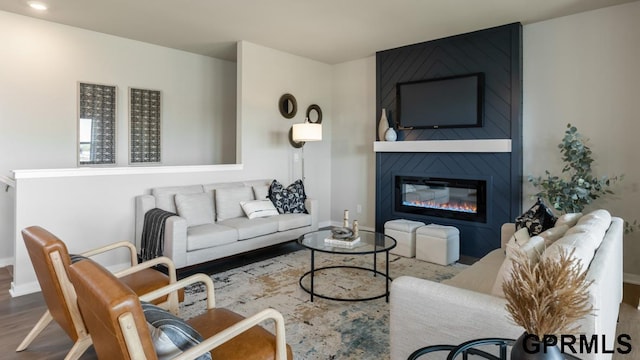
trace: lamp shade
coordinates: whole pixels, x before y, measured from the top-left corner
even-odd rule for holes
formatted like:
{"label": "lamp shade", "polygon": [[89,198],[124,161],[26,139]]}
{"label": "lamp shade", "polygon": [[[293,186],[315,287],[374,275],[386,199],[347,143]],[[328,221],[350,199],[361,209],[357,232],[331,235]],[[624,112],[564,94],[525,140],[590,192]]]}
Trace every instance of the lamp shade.
{"label": "lamp shade", "polygon": [[304,122],[306,123],[295,124],[293,125],[292,136],[293,140],[297,142],[320,141],[322,140],[322,128],[321,124],[319,124]]}

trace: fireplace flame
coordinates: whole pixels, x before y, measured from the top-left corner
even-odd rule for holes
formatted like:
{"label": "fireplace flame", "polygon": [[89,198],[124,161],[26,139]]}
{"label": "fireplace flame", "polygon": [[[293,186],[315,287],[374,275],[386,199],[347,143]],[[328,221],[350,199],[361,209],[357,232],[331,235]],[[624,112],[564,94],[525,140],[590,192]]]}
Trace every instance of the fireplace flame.
{"label": "fireplace flame", "polygon": [[408,206],[419,207],[433,209],[460,212],[477,214],[477,206],[475,203],[459,201],[460,202],[456,202],[440,203],[432,200],[430,201],[404,201],[402,205]]}

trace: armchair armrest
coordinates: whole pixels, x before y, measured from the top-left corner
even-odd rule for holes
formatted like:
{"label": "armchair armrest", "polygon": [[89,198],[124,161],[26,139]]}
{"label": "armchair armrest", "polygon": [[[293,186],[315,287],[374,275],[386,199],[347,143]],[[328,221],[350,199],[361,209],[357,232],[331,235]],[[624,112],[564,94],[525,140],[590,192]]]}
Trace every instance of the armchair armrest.
{"label": "armchair armrest", "polygon": [[82,256],[89,257],[122,247],[128,248],[130,252],[131,265],[135,265],[138,263],[137,256],[137,251],[135,246],[131,243],[127,241],[122,241],[110,244],[105,246],[91,250],[81,253]]}
{"label": "armchair armrest", "polygon": [[149,302],[169,294],[190,285],[200,282],[204,283],[207,291],[207,308],[211,309],[215,307],[215,294],[213,280],[205,274],[199,273],[190,276],[170,284],[155,290],[139,297],[140,301],[144,301]]}
{"label": "armchair armrest", "polygon": [[517,338],[524,330],[513,323],[508,316],[505,299],[440,283],[403,275],[392,282],[390,292],[390,322],[391,360],[404,360],[414,351],[425,346],[443,344],[456,345],[472,339],[491,337]]}

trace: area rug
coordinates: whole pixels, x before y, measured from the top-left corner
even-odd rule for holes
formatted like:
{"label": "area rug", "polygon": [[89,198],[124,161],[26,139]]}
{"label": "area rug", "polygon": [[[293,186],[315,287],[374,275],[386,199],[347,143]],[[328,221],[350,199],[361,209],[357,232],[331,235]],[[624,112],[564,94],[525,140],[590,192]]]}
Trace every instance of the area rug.
{"label": "area rug", "polygon": [[[271,306],[283,314],[286,326],[286,337],[296,360],[361,359],[389,359],[389,306],[384,298],[367,301],[336,301],[315,297],[311,303],[310,295],[300,288],[299,278],[310,269],[310,250],[301,250],[213,275],[215,287],[216,306],[228,308],[247,317]],[[335,268],[316,272],[313,289],[320,294],[338,298],[368,298],[384,293],[384,276],[373,276],[373,272],[354,269]],[[466,265],[455,264],[448,266],[441,266],[409,258],[390,255],[390,274],[392,278],[409,275],[440,282],[453,276],[462,270]],[[328,266],[358,266],[373,268],[373,256],[334,255],[316,252],[316,268]],[[181,316],[188,319],[205,308],[205,294],[203,284],[187,288],[185,299],[181,306]],[[378,270],[384,272],[384,256],[379,255],[376,262]],[[302,283],[309,289],[308,275]],[[266,324],[266,328],[273,332],[273,324]]]}

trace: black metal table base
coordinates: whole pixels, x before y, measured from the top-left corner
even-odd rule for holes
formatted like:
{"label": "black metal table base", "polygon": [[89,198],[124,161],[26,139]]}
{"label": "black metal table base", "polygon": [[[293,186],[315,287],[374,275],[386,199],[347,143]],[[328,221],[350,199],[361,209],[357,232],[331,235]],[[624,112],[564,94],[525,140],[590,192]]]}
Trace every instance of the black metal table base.
{"label": "black metal table base", "polygon": [[[299,285],[305,292],[309,293],[311,302],[313,301],[316,296],[324,299],[338,301],[366,301],[378,299],[385,297],[387,303],[389,300],[389,283],[393,280],[389,275],[389,250],[385,251],[386,255],[386,273],[377,270],[377,257],[375,252],[374,255],[374,260],[373,269],[364,267],[343,265],[329,266],[319,268],[315,268],[315,251],[311,250],[311,270],[302,275],[299,280]],[[337,298],[315,292],[314,287],[314,282],[315,272],[330,269],[339,269],[344,268],[362,270],[373,273],[373,276],[382,275],[385,279],[385,293],[378,295],[369,297],[357,298]],[[303,281],[308,275],[310,278],[310,287],[306,287],[303,283]]]}

